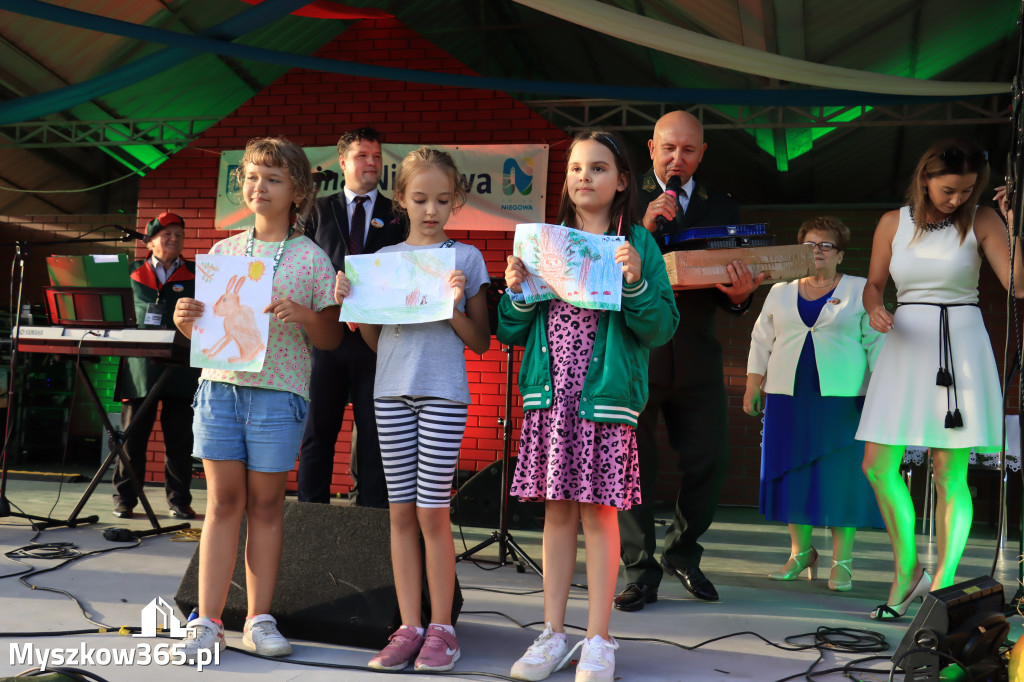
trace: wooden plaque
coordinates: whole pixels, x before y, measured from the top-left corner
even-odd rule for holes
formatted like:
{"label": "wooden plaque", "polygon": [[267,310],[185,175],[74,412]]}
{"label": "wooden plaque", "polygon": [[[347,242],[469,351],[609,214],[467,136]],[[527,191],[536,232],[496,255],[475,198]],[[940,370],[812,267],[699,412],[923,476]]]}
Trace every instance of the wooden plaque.
{"label": "wooden plaque", "polygon": [[727,284],[731,281],[726,270],[727,264],[737,259],[748,265],[755,277],[762,272],[767,272],[764,283],[768,284],[812,275],[816,272],[812,248],[804,245],[781,246],[683,251],[675,251],[664,255],[667,272],[673,289],[693,289],[713,287],[717,283]]}

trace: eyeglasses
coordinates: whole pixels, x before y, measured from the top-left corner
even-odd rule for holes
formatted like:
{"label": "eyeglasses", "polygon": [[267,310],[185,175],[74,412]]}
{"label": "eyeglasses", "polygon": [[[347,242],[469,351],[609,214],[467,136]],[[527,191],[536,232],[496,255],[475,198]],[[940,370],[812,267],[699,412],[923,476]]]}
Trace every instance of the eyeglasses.
{"label": "eyeglasses", "polygon": [[828,241],[820,242],[804,241],[802,245],[810,246],[812,249],[817,248],[823,253],[828,253],[837,249],[837,244]]}
{"label": "eyeglasses", "polygon": [[983,150],[974,150],[967,152],[957,147],[952,147],[942,151],[938,156],[947,166],[952,167],[958,166],[966,160],[968,163],[975,164],[982,162],[988,162],[989,158],[988,152]]}

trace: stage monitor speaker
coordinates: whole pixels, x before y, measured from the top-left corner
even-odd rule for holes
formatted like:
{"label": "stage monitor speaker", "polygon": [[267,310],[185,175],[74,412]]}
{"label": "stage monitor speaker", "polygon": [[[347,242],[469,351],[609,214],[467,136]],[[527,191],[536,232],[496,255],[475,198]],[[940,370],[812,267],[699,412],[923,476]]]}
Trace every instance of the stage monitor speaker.
{"label": "stage monitor speaker", "polygon": [[[387,644],[387,638],[401,625],[390,557],[390,526],[388,510],[286,501],[284,508],[284,539],[281,565],[271,609],[285,637],[379,649]],[[234,573],[222,618],[227,629],[241,631],[247,614],[244,544],[246,525],[243,519]],[[197,548],[174,599],[182,613],[189,614],[198,604],[198,574],[199,552]],[[456,580],[452,616],[455,623],[463,603],[460,588]],[[429,595],[424,577],[423,600],[423,623],[429,623]]]}
{"label": "stage monitor speaker", "polygon": [[[462,485],[457,492],[451,506],[451,513],[453,522],[461,525],[487,528],[497,528],[499,524],[499,512],[502,499],[500,487],[502,460],[497,460],[475,474]],[[542,529],[543,525],[540,520],[543,516],[544,506],[542,502],[522,502],[511,495],[508,500],[508,514],[507,525],[509,529]],[[509,474],[510,480],[515,470],[517,457],[510,457]]]}
{"label": "stage monitor speaker", "polygon": [[1000,663],[998,653],[1010,630],[1004,614],[1005,603],[1002,584],[987,575],[932,592],[925,596],[921,607],[892,658],[895,665],[905,671],[905,682],[937,682],[940,678],[940,670],[950,664],[950,660],[935,653],[946,654],[967,666],[968,679],[990,679],[972,674],[972,668],[979,671],[1006,664]]}

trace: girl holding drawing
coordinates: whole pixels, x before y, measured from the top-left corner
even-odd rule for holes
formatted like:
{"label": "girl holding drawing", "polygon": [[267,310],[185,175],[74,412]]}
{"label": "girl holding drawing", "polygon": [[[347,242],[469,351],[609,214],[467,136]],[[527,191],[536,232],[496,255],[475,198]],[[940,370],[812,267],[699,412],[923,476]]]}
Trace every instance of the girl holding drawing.
{"label": "girl holding drawing", "polygon": [[[454,291],[455,307],[451,319],[413,324],[360,324],[359,328],[368,345],[378,353],[374,391],[375,411],[389,500],[392,562],[402,624],[390,638],[389,644],[368,663],[370,667],[382,670],[400,670],[414,661],[416,671],[449,671],[461,656],[451,617],[455,579],[455,558],[449,511],[450,494],[470,401],[464,347],[482,355],[488,348],[490,339],[486,300],[489,277],[482,254],[475,247],[450,240],[443,231],[450,216],[466,202],[466,193],[450,154],[424,147],[407,154],[398,171],[394,187],[395,212],[407,215],[409,231],[405,242],[382,248],[375,254],[451,248],[455,251],[455,270],[447,275],[447,282]],[[431,621],[425,629],[421,622],[421,592],[424,560],[431,606]],[[334,296],[339,304],[351,293],[351,283],[342,271],[337,273]],[[419,550],[422,531],[425,555]]]}
{"label": "girl holding drawing", "polygon": [[634,186],[623,140],[615,134],[591,132],[577,135],[568,150],[568,165],[558,218],[563,225],[593,234],[625,235],[626,241],[614,252],[624,277],[620,311],[583,310],[559,299],[525,304],[521,291],[527,272],[522,260],[510,255],[505,275],[508,292],[500,299],[498,339],[503,343],[525,347],[519,379],[525,414],[521,430],[520,452],[511,491],[525,500],[546,500],[543,545],[545,630],[512,667],[511,676],[523,680],[542,680],[567,665],[576,649],[570,650],[564,628],[569,588],[576,563],[578,526],[582,520],[585,541],[589,608],[588,626],[576,672],[576,681],[613,680],[616,641],[609,636],[609,622],[619,562],[618,511],[640,502],[640,494],[635,425],[647,399],[648,351],[670,340],[679,320],[661,253],[647,229],[633,223]]}
{"label": "girl holding drawing", "polygon": [[[210,254],[273,258],[274,272],[261,274],[272,278],[273,300],[261,311],[271,316],[264,364],[259,372],[204,369],[194,403],[194,455],[203,458],[208,490],[206,519],[200,544],[198,618],[189,621],[183,650],[190,659],[199,649],[224,648],[222,614],[234,569],[240,524],[244,512],[247,522],[245,561],[248,608],[242,646],[264,656],[290,655],[292,647],[277,629],[275,620],[269,613],[281,557],[285,482],[297,458],[307,406],[311,345],[330,350],[340,343],[344,330],[333,298],[331,262],[321,249],[294,228],[295,219],[309,210],[315,194],[309,163],[302,148],[280,137],[250,140],[236,174],[244,203],[254,213],[254,227],[214,244]],[[191,338],[194,325],[204,310],[203,302],[186,297],[177,302],[173,320],[182,333]],[[229,281],[228,290],[212,308],[227,318],[242,305],[239,299],[243,275]],[[241,356],[251,340],[235,339]],[[225,335],[233,333],[226,318]]]}

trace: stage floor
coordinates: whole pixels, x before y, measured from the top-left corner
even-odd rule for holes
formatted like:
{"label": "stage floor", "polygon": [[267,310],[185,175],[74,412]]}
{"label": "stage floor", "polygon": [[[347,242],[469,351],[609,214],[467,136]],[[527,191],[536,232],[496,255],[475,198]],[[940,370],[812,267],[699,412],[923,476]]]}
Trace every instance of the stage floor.
{"label": "stage floor", "polygon": [[[616,677],[624,681],[772,681],[803,673],[818,657],[818,651],[782,651],[749,634],[722,639],[693,650],[682,649],[735,632],[752,632],[785,647],[785,637],[813,632],[820,627],[868,629],[882,634],[892,650],[899,642],[911,618],[895,624],[879,624],[866,617],[871,608],[885,599],[892,568],[890,546],[883,531],[860,531],[855,547],[854,590],[841,595],[826,588],[827,569],[815,581],[775,582],[765,576],[785,561],[789,541],[784,526],[764,523],[753,508],[722,508],[706,537],[703,569],[719,590],[722,601],[710,604],[693,599],[675,579],[663,582],[658,602],[637,613],[612,612],[612,634],[619,638]],[[137,650],[142,641],[154,646],[169,640],[118,637],[117,627],[141,625],[141,609],[158,595],[170,603],[197,544],[162,535],[144,539],[140,546],[88,557],[30,579],[35,585],[64,590],[75,596],[94,620],[114,628],[113,633],[43,637],[36,633],[95,629],[67,596],[28,588],[11,576],[23,567],[5,560],[0,583],[0,678],[14,676],[38,663],[24,663],[24,655],[71,649],[93,651],[95,665],[78,665],[110,682],[180,680],[183,670],[174,666],[98,664],[114,650]],[[463,561],[457,568],[465,602],[457,628],[463,653],[455,671],[472,679],[508,675],[510,666],[540,632],[538,624],[523,630],[500,613],[525,624],[542,620],[541,580],[533,572],[519,573],[512,567],[479,566]],[[380,680],[382,674],[362,668],[372,655],[370,651],[293,640],[293,657],[267,662],[232,649],[223,653],[218,664],[204,669],[204,679],[259,679],[309,682],[339,679],[339,670],[313,666],[346,666],[340,680]],[[98,525],[46,530],[36,543],[72,542],[82,552],[115,546],[102,537],[102,528],[117,526],[139,529],[150,527],[144,517],[126,521],[111,517],[110,483],[102,483],[83,512],[101,517]],[[51,515],[66,518],[86,488],[84,483],[64,484],[57,502],[58,483],[10,479],[6,497],[28,514]],[[975,528],[959,573],[960,581],[988,574],[996,542],[991,527]],[[29,543],[35,534],[22,518],[0,518],[0,547],[5,553]],[[1010,559],[1000,559],[996,575],[1010,598],[1016,590],[1016,542],[1009,542]],[[585,626],[587,602],[584,589],[572,589],[566,622]],[[541,554],[539,531],[513,531],[516,541],[539,563]],[[827,651],[818,668],[833,668],[865,655]],[[160,488],[146,487],[162,524],[170,525]],[[858,674],[861,680],[887,680],[889,664],[882,660],[867,664],[878,672]],[[463,527],[469,547],[490,535],[491,529]],[[814,532],[824,565],[829,565],[827,530]],[[935,545],[918,536],[927,567],[935,564]],[[205,492],[197,481],[195,509],[204,509]],[[575,582],[586,583],[582,548]],[[1011,640],[1021,635],[1022,619],[1013,617]],[[56,561],[29,560],[36,569],[52,567]],[[552,675],[554,682],[573,679],[571,670]],[[228,645],[239,646],[240,633],[228,632]],[[459,528],[455,527],[456,547],[463,551]],[[838,673],[816,679],[848,680]],[[664,640],[677,644],[650,642],[644,638]]]}

